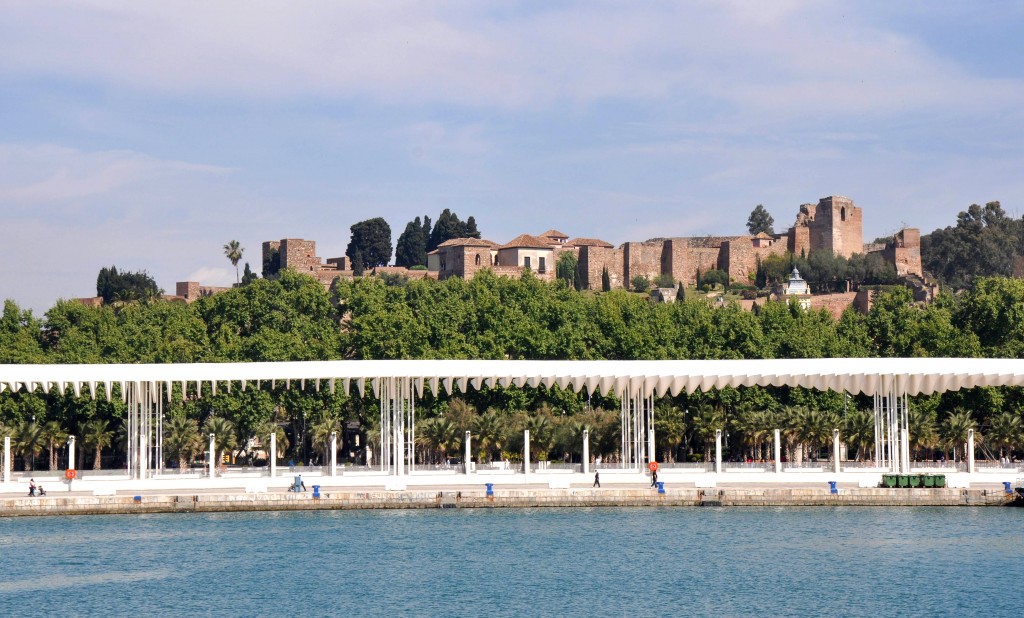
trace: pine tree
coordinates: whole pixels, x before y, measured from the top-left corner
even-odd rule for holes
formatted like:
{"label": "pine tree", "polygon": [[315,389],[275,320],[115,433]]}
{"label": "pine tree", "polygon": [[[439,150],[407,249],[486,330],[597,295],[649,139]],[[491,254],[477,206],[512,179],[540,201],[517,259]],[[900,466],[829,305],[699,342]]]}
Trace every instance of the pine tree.
{"label": "pine tree", "polygon": [[774,235],[774,219],[762,205],[758,204],[753,210],[748,218],[747,227],[750,234],[755,235],[762,232],[770,235]]}
{"label": "pine tree", "polygon": [[611,286],[610,275],[607,267],[604,267],[602,273],[602,291],[607,292],[611,291]]}

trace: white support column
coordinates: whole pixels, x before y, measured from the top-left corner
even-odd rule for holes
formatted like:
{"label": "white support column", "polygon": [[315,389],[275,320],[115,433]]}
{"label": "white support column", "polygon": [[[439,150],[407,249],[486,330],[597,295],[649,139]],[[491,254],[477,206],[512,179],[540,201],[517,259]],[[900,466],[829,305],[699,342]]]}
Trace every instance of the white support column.
{"label": "white support column", "polygon": [[276,461],[277,457],[276,440],[276,431],[270,434],[269,457],[269,469],[271,478],[276,478]]}
{"label": "white support column", "polygon": [[582,471],[584,475],[589,474],[589,430],[584,429],[582,438],[583,442],[582,449]]}
{"label": "white support column", "polygon": [[332,477],[337,477],[337,432],[331,432],[331,442],[330,475]]}
{"label": "white support column", "polygon": [[839,429],[833,429],[833,448],[834,470],[835,473],[841,473],[840,458],[840,433]]}
{"label": "white support column", "polygon": [[471,433],[468,429],[465,433],[464,442],[464,473],[468,475],[471,473],[471,463],[472,465],[471,456],[472,451],[471,442]]}
{"label": "white support column", "polygon": [[781,431],[778,429],[774,429],[774,470],[777,474],[782,472],[781,451]]}
{"label": "white support column", "polygon": [[974,449],[975,451],[974,438],[975,434],[973,428],[968,431],[967,445],[966,443],[967,453],[967,469],[968,473],[975,473],[975,456]]}
{"label": "white support column", "polygon": [[530,472],[530,434],[529,430],[524,430],[524,450],[523,454],[524,462],[524,473],[528,479]]}
{"label": "white support column", "polygon": [[722,472],[722,430],[716,430],[715,459],[715,474]]}
{"label": "white support column", "polygon": [[11,457],[11,438],[7,435],[4,439],[4,445],[3,462],[2,479],[4,484],[10,483]]}
{"label": "white support column", "polygon": [[68,464],[67,468],[73,470],[75,469],[75,449],[76,437],[73,435],[68,435]]}
{"label": "white support column", "polygon": [[648,431],[648,463],[656,461],[655,444],[655,432],[653,428]]}
{"label": "white support column", "polygon": [[901,474],[910,474],[910,460],[909,433],[907,427],[903,427],[900,429],[901,433]]}
{"label": "white support column", "polygon": [[214,478],[216,461],[215,452],[215,434],[210,432],[209,437],[209,468],[208,475],[210,479]]}

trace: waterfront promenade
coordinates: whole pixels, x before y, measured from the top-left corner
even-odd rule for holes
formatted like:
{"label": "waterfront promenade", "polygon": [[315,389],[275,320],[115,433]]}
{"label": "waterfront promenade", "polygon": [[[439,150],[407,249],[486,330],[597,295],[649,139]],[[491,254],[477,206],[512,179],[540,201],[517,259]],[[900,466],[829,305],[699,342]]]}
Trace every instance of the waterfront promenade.
{"label": "waterfront promenade", "polygon": [[[835,472],[812,471],[794,472],[735,471],[722,473],[664,470],[658,474],[663,491],[651,486],[648,475],[634,471],[600,470],[601,488],[593,488],[593,475],[574,472],[484,474],[430,471],[417,472],[400,478],[367,471],[325,477],[320,469],[284,470],[275,478],[252,473],[226,471],[215,477],[172,474],[143,480],[108,474],[87,475],[69,484],[42,471],[31,477],[48,491],[45,497],[28,497],[28,475],[0,485],[0,516],[121,513],[393,508],[477,508],[567,506],[983,506],[1008,504],[1014,497],[1005,490],[1020,484],[1017,470],[947,473],[945,489],[880,489],[881,471]],[[307,492],[289,492],[296,475],[301,474]]]}

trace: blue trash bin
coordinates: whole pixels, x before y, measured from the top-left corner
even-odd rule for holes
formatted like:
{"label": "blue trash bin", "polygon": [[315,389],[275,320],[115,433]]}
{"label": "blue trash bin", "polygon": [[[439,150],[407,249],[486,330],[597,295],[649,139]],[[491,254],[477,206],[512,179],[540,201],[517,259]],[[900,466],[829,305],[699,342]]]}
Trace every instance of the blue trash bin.
{"label": "blue trash bin", "polygon": [[830,489],[830,493],[833,494],[838,494],[837,487],[836,488],[837,483],[836,481],[829,481]]}
{"label": "blue trash bin", "polygon": [[493,497],[494,493],[493,492],[493,483],[486,483],[486,496],[489,497]]}
{"label": "blue trash bin", "polygon": [[1005,493],[1009,494],[1013,494],[1012,483],[1010,482],[1004,482]]}
{"label": "blue trash bin", "polygon": [[313,485],[313,492],[312,497],[316,499],[320,499],[320,485]]}
{"label": "blue trash bin", "polygon": [[662,481],[658,481],[657,483],[658,493],[660,494],[664,494],[665,492],[664,486],[664,482]]}

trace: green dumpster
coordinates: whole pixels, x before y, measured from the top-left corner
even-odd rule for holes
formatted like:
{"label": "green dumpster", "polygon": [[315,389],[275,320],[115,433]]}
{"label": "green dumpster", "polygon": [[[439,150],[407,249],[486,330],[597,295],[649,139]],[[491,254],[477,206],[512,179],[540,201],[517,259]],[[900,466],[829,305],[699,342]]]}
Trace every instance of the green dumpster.
{"label": "green dumpster", "polygon": [[897,482],[896,475],[892,474],[883,474],[883,483],[884,487],[889,488],[896,488]]}
{"label": "green dumpster", "polygon": [[945,475],[940,474],[935,476],[935,487],[940,488],[944,488],[946,485],[946,480]]}
{"label": "green dumpster", "polygon": [[936,480],[934,476],[929,474],[927,474],[922,476],[923,483],[925,488],[934,488]]}
{"label": "green dumpster", "polygon": [[901,475],[897,475],[897,485],[901,488],[905,488],[909,487],[909,475],[899,474]]}
{"label": "green dumpster", "polygon": [[908,475],[909,481],[909,487],[916,488],[921,486],[921,479],[920,475],[914,474]]}

